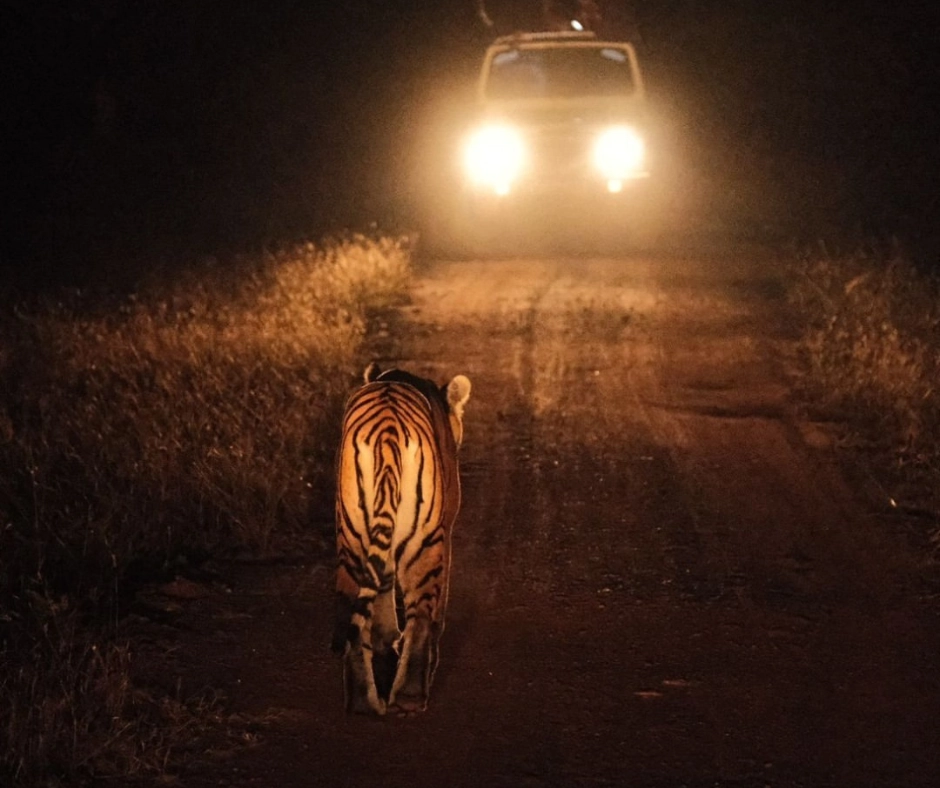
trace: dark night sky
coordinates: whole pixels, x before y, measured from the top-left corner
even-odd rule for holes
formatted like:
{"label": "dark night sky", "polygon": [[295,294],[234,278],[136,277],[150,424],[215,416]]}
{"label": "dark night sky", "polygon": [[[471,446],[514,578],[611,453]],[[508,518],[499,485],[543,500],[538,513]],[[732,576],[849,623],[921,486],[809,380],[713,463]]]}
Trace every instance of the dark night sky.
{"label": "dark night sky", "polygon": [[[410,175],[461,100],[489,34],[476,22],[473,0],[345,0],[327,7],[305,0],[0,0],[3,181],[8,204],[0,245],[3,265],[82,269],[104,260],[237,249],[370,222],[408,226],[416,198]],[[856,2],[849,11],[806,0],[776,2],[648,0],[616,18],[633,18],[652,96],[686,151],[719,170],[766,161],[761,177],[777,178],[790,222],[805,225],[807,234],[835,225],[864,234],[900,233],[927,250],[936,209],[938,117],[931,100],[939,80],[934,26],[914,2]],[[527,6],[517,0],[489,0],[490,11],[499,19],[519,19]]]}

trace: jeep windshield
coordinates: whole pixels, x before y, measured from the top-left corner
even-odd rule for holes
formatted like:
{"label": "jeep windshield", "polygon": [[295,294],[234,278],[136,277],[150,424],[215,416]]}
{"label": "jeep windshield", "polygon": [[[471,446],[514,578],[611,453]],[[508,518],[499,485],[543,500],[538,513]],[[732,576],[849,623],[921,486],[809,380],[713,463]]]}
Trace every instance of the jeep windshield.
{"label": "jeep windshield", "polygon": [[636,91],[631,60],[627,51],[613,46],[567,46],[557,47],[508,48],[493,55],[483,90],[485,100],[558,99],[600,97],[629,97]]}

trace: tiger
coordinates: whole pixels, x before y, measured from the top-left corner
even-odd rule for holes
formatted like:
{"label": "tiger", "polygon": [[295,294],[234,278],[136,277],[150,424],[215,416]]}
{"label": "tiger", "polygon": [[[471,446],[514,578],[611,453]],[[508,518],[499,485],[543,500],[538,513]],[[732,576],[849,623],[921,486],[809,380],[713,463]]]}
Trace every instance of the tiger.
{"label": "tiger", "polygon": [[333,648],[343,653],[345,707],[348,712],[383,715],[390,709],[402,714],[425,711],[433,678],[439,659],[439,640],[444,627],[451,559],[451,533],[460,505],[460,485],[457,453],[462,442],[464,408],[470,396],[471,380],[459,374],[444,386],[395,368],[382,372],[374,362],[365,369],[363,386],[351,395],[346,405],[337,462],[336,521],[336,588],[337,612]]}

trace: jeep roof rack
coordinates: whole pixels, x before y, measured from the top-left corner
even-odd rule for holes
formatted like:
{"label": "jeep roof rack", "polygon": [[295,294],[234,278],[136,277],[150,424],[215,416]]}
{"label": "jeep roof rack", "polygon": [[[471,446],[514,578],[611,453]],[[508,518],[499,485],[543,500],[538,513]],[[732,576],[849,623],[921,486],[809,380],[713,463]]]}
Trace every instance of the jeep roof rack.
{"label": "jeep roof rack", "polygon": [[545,31],[541,32],[518,32],[511,34],[498,37],[493,43],[496,45],[500,45],[524,42],[531,42],[561,40],[592,40],[596,39],[596,34],[592,31]]}

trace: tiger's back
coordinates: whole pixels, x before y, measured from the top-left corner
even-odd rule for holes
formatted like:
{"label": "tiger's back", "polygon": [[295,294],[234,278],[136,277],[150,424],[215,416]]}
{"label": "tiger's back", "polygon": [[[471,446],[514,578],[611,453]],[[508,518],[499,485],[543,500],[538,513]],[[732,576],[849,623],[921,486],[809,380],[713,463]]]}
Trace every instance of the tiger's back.
{"label": "tiger's back", "polygon": [[384,714],[387,704],[408,712],[425,708],[438,656],[438,642],[444,623],[450,569],[450,534],[460,503],[457,451],[462,438],[462,413],[470,392],[470,380],[458,375],[445,388],[397,369],[381,373],[372,364],[366,372],[366,384],[349,398],[344,420],[337,475],[337,587],[339,606],[336,646],[343,648],[347,707],[354,711]]}

